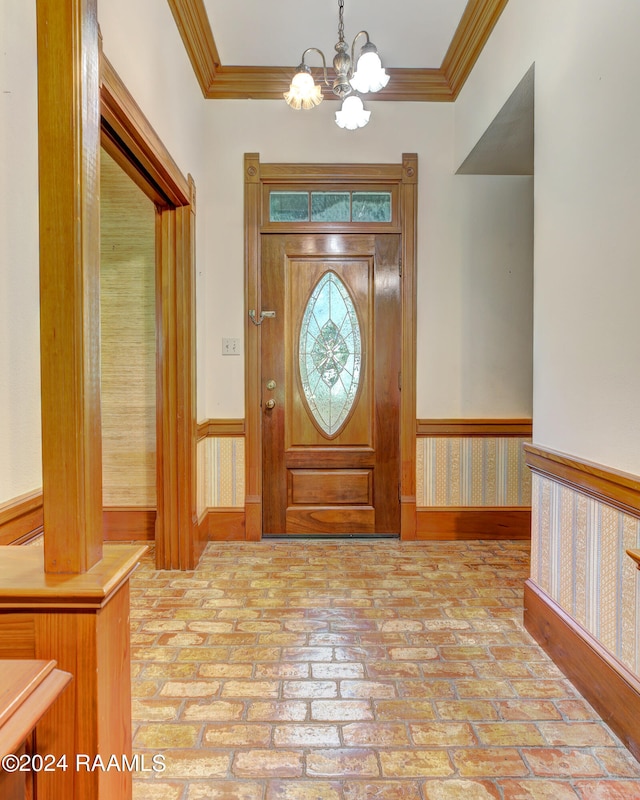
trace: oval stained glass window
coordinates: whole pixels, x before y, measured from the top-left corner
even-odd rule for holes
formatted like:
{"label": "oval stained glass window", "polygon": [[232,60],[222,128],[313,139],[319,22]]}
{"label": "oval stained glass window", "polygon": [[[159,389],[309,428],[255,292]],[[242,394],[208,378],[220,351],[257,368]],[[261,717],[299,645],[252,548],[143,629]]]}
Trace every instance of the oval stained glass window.
{"label": "oval stained glass window", "polygon": [[309,410],[316,423],[327,436],[332,437],[337,434],[346,421],[355,402],[360,384],[362,356],[361,333],[355,306],[345,285],[336,273],[329,271],[322,276],[311,293],[303,314],[299,338],[299,372],[304,397]]}

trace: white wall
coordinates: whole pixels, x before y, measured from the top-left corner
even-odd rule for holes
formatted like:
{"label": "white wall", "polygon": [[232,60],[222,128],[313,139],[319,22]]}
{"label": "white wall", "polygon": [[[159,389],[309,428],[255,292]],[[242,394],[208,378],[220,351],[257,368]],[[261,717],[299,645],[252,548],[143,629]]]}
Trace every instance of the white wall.
{"label": "white wall", "polygon": [[456,105],[456,159],[461,162],[530,65],[535,61],[535,159],[534,440],[542,445],[615,468],[640,474],[640,369],[640,327],[638,309],[640,290],[640,237],[637,216],[640,205],[640,107],[637,102],[640,67],[637,32],[640,28],[640,4],[635,0],[535,0],[510,0]]}
{"label": "white wall", "polygon": [[203,166],[208,145],[204,122],[205,102],[168,4],[165,0],[98,0],[98,17],[103,40],[103,50],[184,175],[192,174],[196,185],[196,248],[197,260],[196,293],[198,329],[197,369],[198,379],[197,402],[199,420],[205,416],[205,383],[203,376],[206,372],[203,323],[207,313],[202,303],[205,298],[207,223],[199,208],[212,188],[207,182]]}
{"label": "white wall", "polygon": [[[99,0],[99,16],[105,53],[182,170],[195,176],[197,191],[198,419],[244,416],[243,358],[221,356],[221,338],[243,336],[243,153],[259,152],[263,161],[318,162],[399,162],[404,151],[419,154],[418,324],[418,417],[525,416],[530,399],[526,318],[511,338],[479,312],[483,308],[493,315],[495,300],[506,310],[511,295],[524,308],[523,282],[511,277],[524,257],[511,252],[515,242],[525,241],[530,204],[522,185],[508,179],[486,180],[453,175],[460,161],[454,155],[454,107],[448,104],[370,102],[373,113],[369,127],[356,132],[340,131],[333,122],[336,103],[328,100],[311,113],[295,112],[277,101],[204,101],[167,4],[156,0]],[[0,254],[0,502],[36,488],[41,484],[39,381],[37,140],[35,6],[22,0],[5,0],[0,6],[1,81]],[[503,375],[513,370],[513,384],[497,386],[491,371],[499,361]],[[476,125],[479,137],[494,114]],[[495,112],[509,92],[499,95]],[[524,71],[514,75],[511,89]],[[486,236],[485,221],[494,234]]]}
{"label": "white wall", "polygon": [[243,359],[221,355],[221,337],[242,337],[244,328],[243,281],[243,153],[259,151],[262,162],[400,162],[403,152],[419,153],[418,290],[418,417],[528,416],[531,412],[531,179],[485,178],[454,176],[452,104],[369,102],[372,116],[368,127],[352,132],[339,129],[332,120],[337,104],[327,100],[311,112],[297,112],[276,101],[216,101],[207,103],[208,183],[215,188],[198,207],[200,223],[205,217],[207,229],[206,417],[243,417]]}
{"label": "white wall", "polygon": [[0,503],[41,487],[41,470],[38,247],[37,76],[35,21],[35,3],[18,0],[4,0],[0,5]]}

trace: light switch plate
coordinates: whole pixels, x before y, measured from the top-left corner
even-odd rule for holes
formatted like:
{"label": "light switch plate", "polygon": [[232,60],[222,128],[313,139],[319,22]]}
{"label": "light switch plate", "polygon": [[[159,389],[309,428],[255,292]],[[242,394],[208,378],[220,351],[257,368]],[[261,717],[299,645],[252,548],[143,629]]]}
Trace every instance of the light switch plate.
{"label": "light switch plate", "polygon": [[240,355],[240,338],[230,338],[222,337],[222,355]]}

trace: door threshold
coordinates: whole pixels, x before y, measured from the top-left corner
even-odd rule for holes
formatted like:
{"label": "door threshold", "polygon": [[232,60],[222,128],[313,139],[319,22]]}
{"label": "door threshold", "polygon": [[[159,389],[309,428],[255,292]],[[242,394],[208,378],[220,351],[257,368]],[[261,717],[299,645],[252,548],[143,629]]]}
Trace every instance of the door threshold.
{"label": "door threshold", "polygon": [[401,535],[394,533],[377,533],[373,534],[363,533],[341,533],[337,534],[325,533],[313,533],[305,534],[297,533],[295,534],[263,534],[262,539],[276,540],[307,539],[331,540],[342,539],[357,539],[361,540],[382,539],[399,539]]}

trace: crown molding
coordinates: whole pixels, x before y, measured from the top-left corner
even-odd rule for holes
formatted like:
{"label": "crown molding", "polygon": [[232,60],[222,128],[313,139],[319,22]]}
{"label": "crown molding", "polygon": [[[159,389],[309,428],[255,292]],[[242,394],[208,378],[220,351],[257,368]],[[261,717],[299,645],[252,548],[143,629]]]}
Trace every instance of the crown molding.
{"label": "crown molding", "polygon": [[[288,89],[293,71],[293,67],[222,66],[220,60],[203,0],[168,0],[173,15],[204,96],[208,99],[280,99]],[[508,0],[469,0],[441,67],[416,69],[388,68],[391,79],[390,84],[374,96],[376,100],[431,102],[438,101],[450,102],[455,100],[471,71]],[[334,99],[330,93],[326,99]]]}
{"label": "crown molding", "polygon": [[206,98],[209,87],[215,82],[217,72],[220,66],[220,60],[203,0],[168,0],[169,5],[203,94]]}
{"label": "crown molding", "polygon": [[456,99],[474,66],[501,14],[507,4],[508,0],[469,0],[457,29],[443,61],[440,69],[452,93],[452,100]]}

